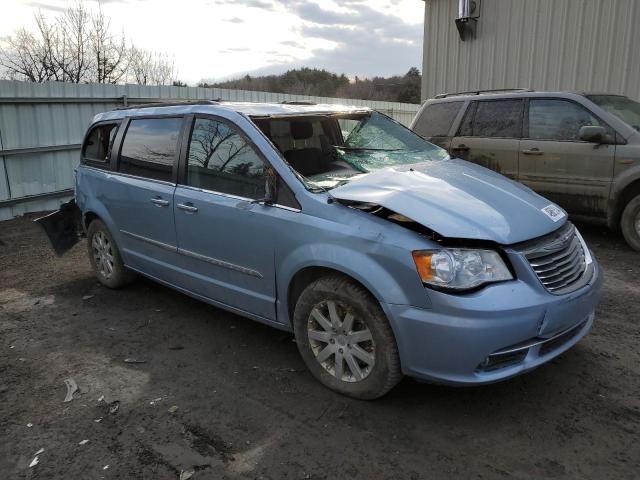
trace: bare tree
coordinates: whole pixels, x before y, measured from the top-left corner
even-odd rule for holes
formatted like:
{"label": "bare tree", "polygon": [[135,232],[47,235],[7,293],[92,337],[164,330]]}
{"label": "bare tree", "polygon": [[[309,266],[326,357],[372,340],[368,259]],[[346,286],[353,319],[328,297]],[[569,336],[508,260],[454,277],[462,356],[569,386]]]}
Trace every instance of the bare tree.
{"label": "bare tree", "polygon": [[110,32],[110,20],[103,13],[99,6],[98,12],[92,16],[91,22],[92,28],[90,34],[90,49],[93,61],[92,70],[92,80],[98,83],[116,83],[125,76],[130,61],[129,54],[129,50],[126,45],[125,37],[123,32],[119,37],[113,36]]}
{"label": "bare tree", "polygon": [[40,12],[34,15],[36,27],[33,33],[23,28],[17,31],[0,44],[0,66],[8,78],[37,82],[52,81],[114,83],[121,81],[131,81],[144,85],[169,85],[176,80],[175,65],[165,55],[144,50],[128,45],[124,33],[114,35],[111,30],[109,17],[105,16],[99,4],[97,11],[92,12],[88,10],[83,0],[78,0],[75,4],[65,10],[62,14],[50,21]]}
{"label": "bare tree", "polygon": [[167,56],[134,47],[131,46],[129,71],[131,78],[135,83],[142,85],[166,85],[170,84],[175,80],[176,74],[174,63],[167,58]]}
{"label": "bare tree", "polygon": [[63,14],[58,20],[58,27],[60,34],[57,43],[56,57],[59,67],[63,72],[65,76],[65,80],[78,83],[86,80],[89,71],[91,67],[91,59],[89,53],[89,43],[91,35],[91,20],[89,12],[80,0],[76,5],[65,10]]}
{"label": "bare tree", "polygon": [[33,82],[41,82],[49,80],[58,80],[59,71],[54,56],[54,50],[57,40],[56,28],[48,23],[42,14],[38,13],[35,17],[37,29],[37,35],[23,28],[17,31],[14,36],[8,37],[4,46],[0,44],[0,64],[8,73],[11,78],[24,79]]}

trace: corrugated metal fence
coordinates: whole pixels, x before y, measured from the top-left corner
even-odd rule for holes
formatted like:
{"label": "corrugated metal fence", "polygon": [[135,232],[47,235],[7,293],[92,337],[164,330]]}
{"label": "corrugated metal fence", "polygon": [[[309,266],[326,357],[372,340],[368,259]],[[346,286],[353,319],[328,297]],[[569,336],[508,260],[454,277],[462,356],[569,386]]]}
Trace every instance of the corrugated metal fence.
{"label": "corrugated metal fence", "polygon": [[156,101],[185,100],[207,100],[218,99],[234,101],[263,102],[301,101],[323,103],[367,106],[379,110],[408,125],[417,112],[419,105],[399,103],[281,94],[276,93],[190,87],[160,87],[129,85],[75,84],[53,82],[40,84],[11,81],[0,81],[0,221],[30,212],[55,209],[62,202],[70,197],[73,184],[73,171],[78,163],[80,143],[88,123],[94,115],[123,105]]}

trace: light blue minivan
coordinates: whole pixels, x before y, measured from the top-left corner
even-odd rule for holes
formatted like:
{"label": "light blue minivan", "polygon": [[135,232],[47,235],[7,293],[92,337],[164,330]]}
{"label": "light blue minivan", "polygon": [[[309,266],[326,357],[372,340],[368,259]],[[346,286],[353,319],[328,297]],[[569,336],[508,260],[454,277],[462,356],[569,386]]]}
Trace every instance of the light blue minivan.
{"label": "light blue minivan", "polygon": [[305,364],[320,382],[342,394],[370,400],[386,393],[405,375],[428,381],[457,385],[473,385],[495,382],[533,369],[572,347],[591,329],[602,283],[602,272],[577,229],[568,221],[566,212],[524,186],[480,166],[455,159],[385,115],[365,108],[328,105],[203,102],[126,108],[96,115],[86,134],[76,175],[75,200],[40,221],[60,255],[77,241],[79,231],[86,233],[90,261],[100,282],[111,289],[124,286],[137,273],[216,306],[293,333]]}

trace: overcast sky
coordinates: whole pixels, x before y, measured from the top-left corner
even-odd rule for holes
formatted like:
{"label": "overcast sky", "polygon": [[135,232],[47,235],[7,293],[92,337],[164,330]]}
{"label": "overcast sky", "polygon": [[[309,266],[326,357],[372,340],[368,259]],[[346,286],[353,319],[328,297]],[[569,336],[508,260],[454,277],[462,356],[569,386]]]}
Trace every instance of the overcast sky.
{"label": "overcast sky", "polygon": [[[419,0],[123,0],[102,0],[102,9],[110,17],[115,31],[124,31],[129,40],[140,47],[168,54],[175,63],[181,80],[193,85],[203,79],[220,79],[236,77],[245,73],[257,74],[282,72],[288,68],[304,66],[323,68],[335,72],[368,77],[378,75],[404,74],[412,66],[421,67],[424,1]],[[33,28],[33,14],[40,9],[46,16],[53,16],[70,4],[70,0],[4,0],[0,17],[0,34],[6,35],[23,26]],[[97,8],[96,0],[86,0],[87,6]]]}

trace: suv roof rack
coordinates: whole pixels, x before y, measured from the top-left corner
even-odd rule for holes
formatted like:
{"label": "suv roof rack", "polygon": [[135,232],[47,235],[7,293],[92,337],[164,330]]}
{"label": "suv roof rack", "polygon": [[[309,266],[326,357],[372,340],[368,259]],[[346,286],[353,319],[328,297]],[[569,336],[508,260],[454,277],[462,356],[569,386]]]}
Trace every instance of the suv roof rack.
{"label": "suv roof rack", "polygon": [[281,104],[290,105],[316,105],[316,103],[315,102],[305,101],[282,101]]}
{"label": "suv roof rack", "polygon": [[533,92],[534,90],[526,88],[505,88],[501,89],[495,89],[479,90],[469,91],[450,93],[439,94],[433,97],[437,99],[446,98],[452,96],[477,95],[485,94],[486,93],[492,94],[515,92]]}
{"label": "suv roof rack", "polygon": [[221,98],[216,100],[191,100],[179,101],[157,102],[150,102],[124,106],[115,108],[114,110],[126,110],[146,108],[177,106],[202,105],[217,105],[221,103]]}

